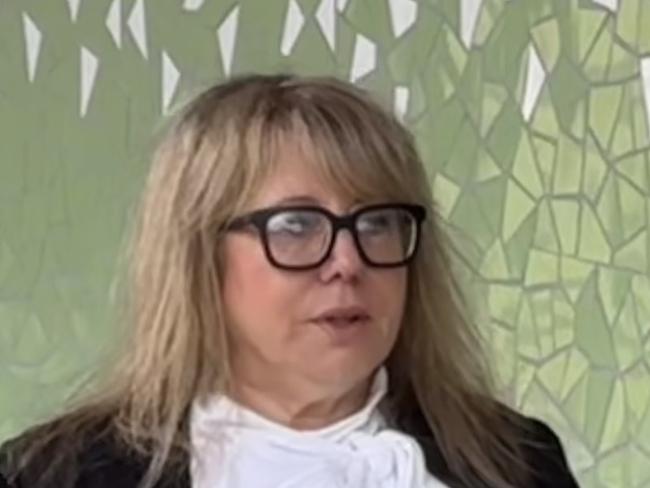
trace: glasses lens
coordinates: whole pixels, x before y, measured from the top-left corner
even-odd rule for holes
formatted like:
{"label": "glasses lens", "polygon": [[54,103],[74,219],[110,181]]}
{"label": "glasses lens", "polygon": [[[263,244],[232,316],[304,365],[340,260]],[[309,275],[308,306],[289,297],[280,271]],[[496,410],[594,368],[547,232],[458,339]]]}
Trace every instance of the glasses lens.
{"label": "glasses lens", "polygon": [[367,258],[374,264],[385,265],[399,264],[409,259],[413,254],[417,237],[417,221],[408,210],[397,208],[384,208],[382,209],[370,210],[361,214],[357,220],[356,229],[359,238],[359,242]]}
{"label": "glasses lens", "polygon": [[332,228],[327,218],[322,213],[306,210],[285,210],[277,213],[268,220],[266,230],[269,249],[275,261],[282,265],[289,266],[308,266],[318,262],[325,252],[331,238]]}

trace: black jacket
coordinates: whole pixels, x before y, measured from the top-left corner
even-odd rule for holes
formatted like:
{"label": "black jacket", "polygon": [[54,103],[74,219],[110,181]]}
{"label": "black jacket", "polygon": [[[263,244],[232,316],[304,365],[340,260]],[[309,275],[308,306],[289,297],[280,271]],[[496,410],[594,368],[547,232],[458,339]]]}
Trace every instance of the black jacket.
{"label": "black jacket", "polygon": [[[90,441],[83,443],[73,467],[55,475],[47,484],[35,483],[33,476],[49,464],[47,459],[37,459],[29,468],[22,471],[15,477],[6,450],[0,450],[0,488],[137,488],[146,470],[148,460],[127,453],[102,436],[96,436]],[[557,437],[550,428],[540,421],[522,418],[525,435],[523,445],[524,460],[530,468],[533,478],[529,486],[520,488],[577,488],[578,486],[568,467],[562,447]],[[485,484],[478,479],[470,484],[462,484],[450,471],[423,417],[417,414],[410,417],[403,425],[403,430],[414,437],[423,448],[429,472],[453,488],[486,488]],[[188,464],[187,459],[180,468],[167,471],[155,488],[191,488]],[[16,478],[10,486],[6,480],[12,477]]]}

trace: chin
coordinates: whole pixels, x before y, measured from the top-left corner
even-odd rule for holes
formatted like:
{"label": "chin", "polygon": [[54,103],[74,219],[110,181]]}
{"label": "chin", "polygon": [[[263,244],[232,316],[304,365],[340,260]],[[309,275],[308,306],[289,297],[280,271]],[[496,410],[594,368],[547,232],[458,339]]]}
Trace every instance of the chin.
{"label": "chin", "polygon": [[326,383],[332,383],[348,387],[352,387],[363,381],[370,379],[376,370],[383,362],[382,358],[370,357],[361,357],[358,351],[356,354],[347,354],[343,357],[338,354],[333,354],[338,357],[326,358],[327,354],[323,354],[317,359],[318,363],[314,364],[315,359],[308,367],[313,373],[310,376],[319,378],[319,382]]}

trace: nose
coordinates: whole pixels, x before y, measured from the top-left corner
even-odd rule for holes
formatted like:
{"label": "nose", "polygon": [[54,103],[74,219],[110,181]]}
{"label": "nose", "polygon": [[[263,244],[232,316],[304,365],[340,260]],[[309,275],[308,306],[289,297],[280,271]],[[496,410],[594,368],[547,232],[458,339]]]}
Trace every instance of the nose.
{"label": "nose", "polygon": [[363,269],[364,265],[352,235],[348,229],[341,229],[336,237],[329,257],[321,267],[321,279],[327,282],[339,277],[344,281],[355,281],[359,276]]}

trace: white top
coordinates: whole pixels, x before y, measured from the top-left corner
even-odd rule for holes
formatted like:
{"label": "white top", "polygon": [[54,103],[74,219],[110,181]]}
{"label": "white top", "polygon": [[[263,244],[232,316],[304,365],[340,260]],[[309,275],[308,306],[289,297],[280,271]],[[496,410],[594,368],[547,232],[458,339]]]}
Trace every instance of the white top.
{"label": "white top", "polygon": [[298,431],[272,421],[236,403],[225,395],[214,395],[205,402],[194,404],[191,417],[191,435],[193,450],[191,466],[192,488],[442,488],[449,488],[427,472],[422,450],[415,440],[403,433],[388,427],[378,407],[387,391],[387,373],[380,368],[373,382],[368,402],[362,410],[334,424],[318,430]]}

